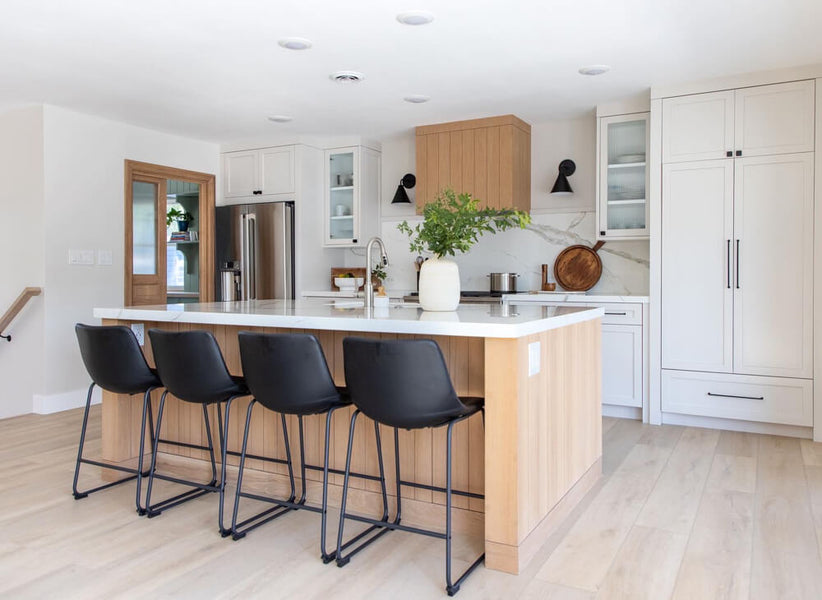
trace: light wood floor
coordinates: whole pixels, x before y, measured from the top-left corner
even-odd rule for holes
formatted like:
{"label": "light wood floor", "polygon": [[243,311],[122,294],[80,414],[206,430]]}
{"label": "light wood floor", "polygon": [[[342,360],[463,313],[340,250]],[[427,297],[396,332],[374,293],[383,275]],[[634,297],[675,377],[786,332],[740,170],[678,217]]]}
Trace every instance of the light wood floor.
{"label": "light wood floor", "polygon": [[[633,421],[605,419],[604,424],[604,477],[522,575],[517,577],[481,569],[463,585],[460,598],[583,599],[720,599],[822,599],[822,444],[786,438],[669,426],[653,428]],[[343,570],[318,560],[318,515],[304,512],[290,514],[234,543],[216,533],[216,495],[209,495],[150,520],[135,516],[131,483],[75,502],[69,494],[81,412],[73,411],[47,416],[25,416],[0,422],[0,596],[12,598],[333,598],[443,598],[442,541],[393,531],[359,555]],[[88,447],[91,454],[99,450],[99,407],[94,410]],[[460,540],[456,547],[457,558],[466,562],[477,548],[478,540]],[[84,483],[93,484],[98,475],[91,466]]]}

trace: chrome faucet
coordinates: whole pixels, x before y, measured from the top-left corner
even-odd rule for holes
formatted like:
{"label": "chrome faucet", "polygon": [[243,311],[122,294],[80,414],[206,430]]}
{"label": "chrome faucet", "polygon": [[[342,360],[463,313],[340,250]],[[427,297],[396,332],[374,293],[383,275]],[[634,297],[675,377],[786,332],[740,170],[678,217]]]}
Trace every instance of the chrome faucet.
{"label": "chrome faucet", "polygon": [[366,280],[364,288],[365,293],[364,300],[364,305],[367,310],[373,307],[374,289],[371,283],[372,275],[372,255],[373,247],[375,243],[379,246],[381,255],[380,259],[382,266],[387,266],[389,263],[384,244],[380,237],[372,237],[368,242],[366,248]]}

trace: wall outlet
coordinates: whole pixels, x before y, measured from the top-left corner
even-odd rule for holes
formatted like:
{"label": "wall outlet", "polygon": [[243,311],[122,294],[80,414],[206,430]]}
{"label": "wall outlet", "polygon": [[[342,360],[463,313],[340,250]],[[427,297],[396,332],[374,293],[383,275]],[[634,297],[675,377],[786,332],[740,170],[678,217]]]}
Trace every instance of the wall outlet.
{"label": "wall outlet", "polygon": [[541,346],[540,342],[533,342],[528,345],[528,355],[529,377],[533,376],[539,373],[541,369]]}
{"label": "wall outlet", "polygon": [[97,254],[97,265],[106,266],[111,266],[113,263],[113,258],[111,250],[98,249]]}
{"label": "wall outlet", "polygon": [[95,259],[95,254],[94,250],[76,249],[70,249],[68,262],[72,265],[94,265]]}
{"label": "wall outlet", "polygon": [[144,346],[144,336],[145,338],[144,329],[144,323],[134,323],[130,326],[140,346]]}

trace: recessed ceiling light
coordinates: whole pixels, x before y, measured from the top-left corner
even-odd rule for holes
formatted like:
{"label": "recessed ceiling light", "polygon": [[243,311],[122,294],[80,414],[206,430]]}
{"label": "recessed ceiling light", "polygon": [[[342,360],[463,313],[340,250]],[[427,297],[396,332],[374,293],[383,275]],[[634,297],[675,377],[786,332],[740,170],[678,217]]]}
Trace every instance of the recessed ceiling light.
{"label": "recessed ceiling light", "polygon": [[415,94],[413,95],[405,96],[403,100],[410,103],[419,104],[424,103],[429,101],[430,97],[425,95]]}
{"label": "recessed ceiling light", "polygon": [[280,123],[284,123],[292,121],[294,119],[290,116],[284,115],[274,115],[267,117],[269,121]]}
{"label": "recessed ceiling light", "polygon": [[415,11],[405,11],[397,15],[397,20],[401,23],[406,25],[417,26],[428,24],[434,20],[434,16],[430,12],[414,10]]}
{"label": "recessed ceiling light", "polygon": [[304,38],[294,37],[290,37],[279,40],[278,43],[281,47],[292,50],[303,50],[311,48],[313,44],[310,40]]}
{"label": "recessed ceiling light", "polygon": [[583,75],[594,76],[603,74],[610,71],[611,67],[608,65],[598,64],[600,65],[591,65],[583,67],[579,69],[579,73]]}
{"label": "recessed ceiling light", "polygon": [[329,75],[329,78],[334,81],[342,83],[354,83],[362,81],[365,77],[363,73],[358,72],[354,71],[339,71]]}

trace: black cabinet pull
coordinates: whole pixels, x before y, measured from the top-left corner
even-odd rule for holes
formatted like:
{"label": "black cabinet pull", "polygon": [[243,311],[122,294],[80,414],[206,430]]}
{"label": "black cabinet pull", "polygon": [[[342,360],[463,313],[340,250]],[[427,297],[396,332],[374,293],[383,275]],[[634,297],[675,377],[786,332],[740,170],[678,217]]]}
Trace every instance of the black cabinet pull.
{"label": "black cabinet pull", "polygon": [[357,243],[358,240],[356,239],[352,239],[352,243]]}
{"label": "black cabinet pull", "polygon": [[740,289],[739,265],[740,259],[740,241],[738,238],[736,241],[736,289]]}
{"label": "black cabinet pull", "polygon": [[600,235],[604,236],[605,234],[606,236],[606,231],[600,231]]}
{"label": "black cabinet pull", "polygon": [[735,156],[742,156],[742,152],[741,150],[737,150],[735,154],[737,155]]}
{"label": "black cabinet pull", "polygon": [[707,394],[708,396],[730,398],[742,399],[757,400],[765,400],[764,396],[757,397],[740,395],[721,394],[709,392]]}
{"label": "black cabinet pull", "polygon": [[628,314],[625,312],[605,312],[604,314],[608,316],[625,316]]}
{"label": "black cabinet pull", "polygon": [[726,153],[726,157],[732,157],[733,155],[733,151],[729,150]]}

